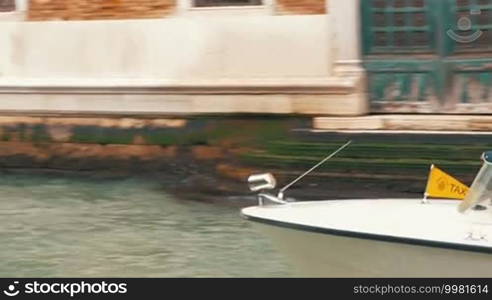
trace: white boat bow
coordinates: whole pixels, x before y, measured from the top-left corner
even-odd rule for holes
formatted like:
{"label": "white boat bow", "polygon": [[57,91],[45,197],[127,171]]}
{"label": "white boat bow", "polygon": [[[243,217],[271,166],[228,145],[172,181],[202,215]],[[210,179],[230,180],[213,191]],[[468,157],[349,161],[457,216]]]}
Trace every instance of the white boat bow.
{"label": "white boat bow", "polygon": [[[301,272],[308,276],[354,277],[492,277],[492,152],[486,152],[482,155],[483,165],[469,190],[465,185],[437,168],[432,167],[424,199],[372,199],[289,202],[284,199],[284,192],[290,187],[350,144],[348,142],[312,168],[281,189],[276,196],[263,192],[258,195],[259,205],[243,209],[241,214],[247,219],[253,221],[269,235],[292,260]],[[251,191],[274,190],[276,182],[271,174],[251,176],[249,182]],[[436,195],[449,198],[460,197],[465,200],[427,200]]]}
{"label": "white boat bow", "polygon": [[420,199],[364,199],[360,200],[341,200],[296,202],[279,205],[269,205],[250,207],[242,210],[242,216],[258,224],[279,245],[281,250],[292,257],[294,263],[303,274],[308,276],[359,277],[459,277],[492,276],[492,207],[479,211],[471,210],[464,214],[456,211],[460,201],[452,200],[433,200],[428,204],[422,204]]}

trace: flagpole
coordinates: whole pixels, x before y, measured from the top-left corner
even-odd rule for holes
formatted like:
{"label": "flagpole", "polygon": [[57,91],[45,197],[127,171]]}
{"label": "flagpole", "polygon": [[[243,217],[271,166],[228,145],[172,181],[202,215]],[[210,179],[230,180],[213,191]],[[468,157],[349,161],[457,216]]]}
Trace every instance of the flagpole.
{"label": "flagpole", "polygon": [[432,171],[433,167],[434,169],[434,164],[431,164],[428,178],[426,186],[424,193],[424,196],[422,200],[421,199],[421,204],[427,204],[429,203],[428,199],[428,195],[427,191],[430,183]]}

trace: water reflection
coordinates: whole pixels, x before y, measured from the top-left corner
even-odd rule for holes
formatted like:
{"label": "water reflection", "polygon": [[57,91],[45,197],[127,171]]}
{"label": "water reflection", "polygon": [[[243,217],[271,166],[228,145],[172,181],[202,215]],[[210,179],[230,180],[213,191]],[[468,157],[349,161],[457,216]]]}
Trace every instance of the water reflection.
{"label": "water reflection", "polygon": [[67,177],[0,175],[0,243],[2,247],[0,254],[0,277],[165,277],[261,277],[290,276],[290,268],[286,265],[287,259],[273,249],[269,241],[263,238],[245,221],[239,218],[239,208],[176,199],[164,192],[160,183],[141,179],[111,180],[95,180]]}

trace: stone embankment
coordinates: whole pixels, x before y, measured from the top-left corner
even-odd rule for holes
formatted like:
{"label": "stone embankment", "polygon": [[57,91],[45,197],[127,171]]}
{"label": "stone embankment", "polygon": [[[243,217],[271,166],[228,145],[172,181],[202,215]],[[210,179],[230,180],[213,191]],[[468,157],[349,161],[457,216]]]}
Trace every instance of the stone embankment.
{"label": "stone embankment", "polygon": [[429,166],[432,162],[469,184],[480,165],[480,155],[483,151],[492,149],[492,134],[424,133],[359,132],[312,131],[312,119],[295,117],[201,117],[165,118],[29,116],[2,116],[0,120],[0,169],[4,171],[34,169],[127,175],[138,174],[161,176],[170,180],[172,187],[197,193],[222,194],[247,193],[245,182],[248,175],[255,172],[274,172],[282,185],[319,161],[349,139],[355,141],[352,145],[314,173],[293,190],[291,194],[314,198],[327,197],[382,196],[410,194],[419,197],[424,188]]}

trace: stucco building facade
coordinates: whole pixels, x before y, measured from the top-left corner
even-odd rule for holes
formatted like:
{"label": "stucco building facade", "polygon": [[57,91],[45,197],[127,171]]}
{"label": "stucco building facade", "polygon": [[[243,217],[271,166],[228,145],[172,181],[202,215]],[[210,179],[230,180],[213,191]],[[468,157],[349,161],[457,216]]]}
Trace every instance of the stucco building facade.
{"label": "stucco building facade", "polygon": [[3,54],[0,58],[0,110],[67,113],[162,114],[259,113],[325,115],[362,115],[368,112],[364,72],[360,65],[359,20],[359,1],[291,0],[56,0],[3,0],[0,7],[0,42]]}

